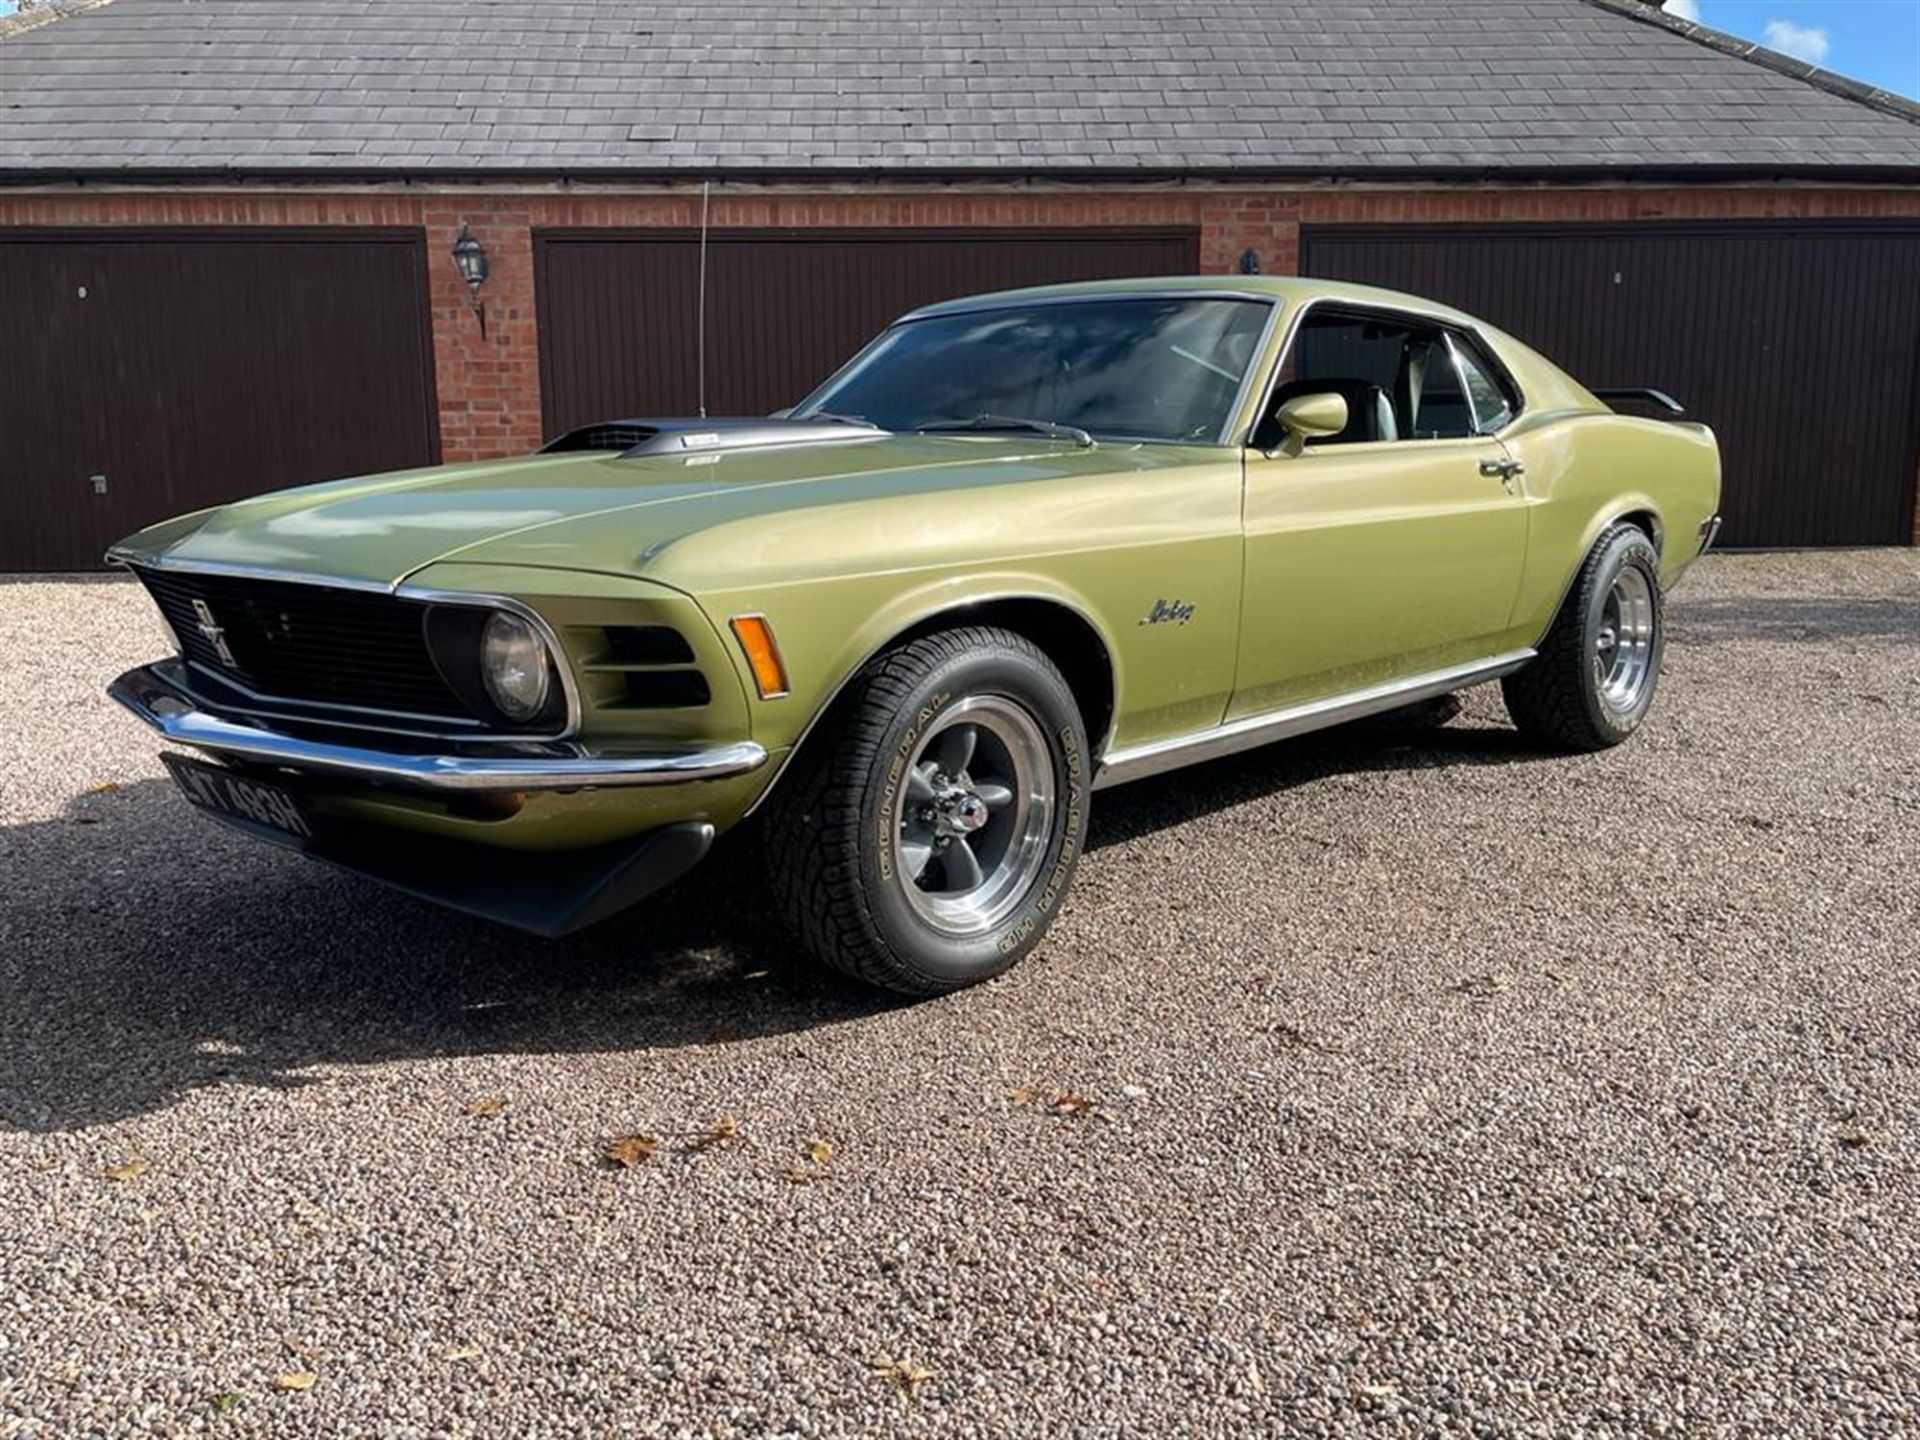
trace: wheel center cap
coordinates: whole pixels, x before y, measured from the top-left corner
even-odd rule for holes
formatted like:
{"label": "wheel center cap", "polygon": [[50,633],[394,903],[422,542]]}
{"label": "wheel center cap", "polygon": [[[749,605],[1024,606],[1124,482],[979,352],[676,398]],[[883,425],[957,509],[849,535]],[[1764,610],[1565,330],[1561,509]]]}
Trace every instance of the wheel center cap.
{"label": "wheel center cap", "polygon": [[952,802],[948,814],[952,828],[959,833],[966,834],[978,831],[987,824],[990,813],[984,801],[974,794],[963,794]]}

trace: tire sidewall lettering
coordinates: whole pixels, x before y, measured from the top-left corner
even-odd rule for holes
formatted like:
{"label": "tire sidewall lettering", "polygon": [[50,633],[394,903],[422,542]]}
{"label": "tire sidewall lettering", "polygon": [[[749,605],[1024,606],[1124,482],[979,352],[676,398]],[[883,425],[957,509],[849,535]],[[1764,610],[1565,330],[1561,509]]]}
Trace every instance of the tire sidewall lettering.
{"label": "tire sidewall lettering", "polygon": [[1075,728],[1069,725],[1055,731],[1060,744],[1059,768],[1063,771],[1063,821],[1057,854],[1043,881],[1037,884],[1022,911],[996,943],[1002,955],[1011,953],[1031,941],[1043,918],[1051,915],[1063,898],[1081,855],[1086,812],[1084,787],[1081,782],[1083,760]]}
{"label": "tire sidewall lettering", "polygon": [[895,879],[894,864],[893,831],[901,786],[905,783],[909,761],[922,736],[953,698],[952,690],[941,690],[917,709],[895,745],[890,748],[882,774],[878,800],[874,810],[876,856],[882,882],[890,883]]}

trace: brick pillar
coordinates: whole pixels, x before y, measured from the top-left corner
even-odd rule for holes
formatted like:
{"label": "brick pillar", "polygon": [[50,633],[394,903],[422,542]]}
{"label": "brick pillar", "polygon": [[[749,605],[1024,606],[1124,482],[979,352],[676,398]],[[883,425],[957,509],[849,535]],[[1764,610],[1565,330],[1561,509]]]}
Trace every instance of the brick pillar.
{"label": "brick pillar", "polygon": [[[429,208],[424,215],[442,458],[446,463],[525,453],[540,446],[542,435],[531,227],[527,211],[504,208],[482,200],[463,208]],[[479,292],[486,308],[486,336],[482,337],[479,318],[472,311],[469,292],[450,255],[463,223],[486,250],[491,273]]]}
{"label": "brick pillar", "polygon": [[1241,254],[1250,247],[1258,254],[1261,274],[1290,275],[1298,273],[1300,202],[1296,197],[1271,193],[1223,193],[1208,197],[1201,205],[1201,268],[1204,273],[1220,274],[1237,272]]}

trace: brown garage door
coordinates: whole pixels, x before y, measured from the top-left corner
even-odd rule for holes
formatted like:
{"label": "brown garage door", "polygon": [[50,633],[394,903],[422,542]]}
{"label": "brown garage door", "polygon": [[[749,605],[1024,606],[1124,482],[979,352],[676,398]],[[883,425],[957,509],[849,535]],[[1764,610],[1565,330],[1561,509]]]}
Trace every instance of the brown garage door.
{"label": "brown garage door", "polygon": [[286,485],[427,463],[438,457],[421,232],[67,232],[0,230],[0,386],[5,386],[7,423],[0,427],[0,570],[52,570],[97,567],[105,546],[134,529],[175,514]]}
{"label": "brown garage door", "polygon": [[1700,225],[1308,228],[1302,235],[1302,268],[1308,274],[1390,286],[1452,303],[1509,330],[1591,385],[1649,384],[1667,390],[1715,430],[1724,449],[1726,544],[1748,546],[1909,544],[1920,444],[1920,226],[1856,223]]}
{"label": "brown garage door", "polygon": [[[712,414],[760,414],[795,403],[894,317],[921,304],[982,291],[1082,279],[1194,272],[1198,264],[1198,234],[1192,230],[1102,231],[728,231],[711,234],[708,257],[707,408]],[[669,231],[546,231],[535,236],[544,423],[550,436],[581,424],[617,417],[695,413],[699,400],[698,316],[700,251],[697,234]]]}

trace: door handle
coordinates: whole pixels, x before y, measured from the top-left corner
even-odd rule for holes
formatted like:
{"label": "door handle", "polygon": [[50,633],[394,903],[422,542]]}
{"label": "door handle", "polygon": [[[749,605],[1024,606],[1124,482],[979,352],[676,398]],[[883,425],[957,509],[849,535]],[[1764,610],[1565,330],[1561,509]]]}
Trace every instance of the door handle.
{"label": "door handle", "polygon": [[1509,480],[1525,474],[1525,467],[1520,462],[1508,459],[1482,460],[1479,465],[1480,474],[1485,477]]}

